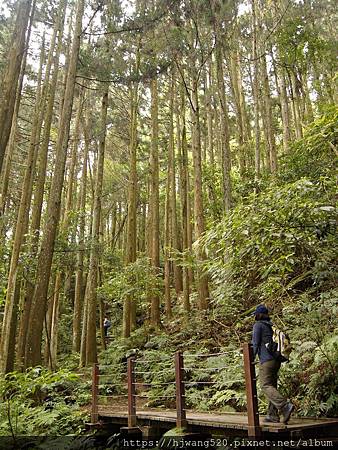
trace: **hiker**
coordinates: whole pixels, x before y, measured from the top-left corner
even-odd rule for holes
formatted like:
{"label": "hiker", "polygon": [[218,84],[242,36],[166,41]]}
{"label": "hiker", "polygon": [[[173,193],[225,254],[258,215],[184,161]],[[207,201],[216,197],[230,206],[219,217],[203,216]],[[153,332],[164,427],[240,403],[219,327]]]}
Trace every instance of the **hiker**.
{"label": "hiker", "polygon": [[287,423],[295,406],[277,391],[278,374],[281,364],[280,358],[279,358],[268,350],[267,345],[271,344],[273,340],[273,334],[272,323],[270,320],[268,309],[265,305],[259,305],[253,314],[255,317],[255,322],[253,328],[253,338],[252,342],[253,346],[254,358],[258,355],[260,364],[259,367],[259,376],[261,387],[265,395],[269,399],[268,414],[264,422],[273,423],[280,422],[280,415],[283,423]]}
{"label": "hiker", "polygon": [[109,321],[107,317],[106,318],[105,316],[103,325],[104,329],[104,334],[106,338],[108,335],[108,330],[111,326],[111,322]]}

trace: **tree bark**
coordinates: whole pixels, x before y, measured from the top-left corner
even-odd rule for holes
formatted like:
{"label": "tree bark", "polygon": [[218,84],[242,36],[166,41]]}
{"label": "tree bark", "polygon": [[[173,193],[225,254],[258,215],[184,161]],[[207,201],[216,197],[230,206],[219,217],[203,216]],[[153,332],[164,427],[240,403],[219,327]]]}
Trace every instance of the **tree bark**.
{"label": "tree bark", "polygon": [[259,78],[258,55],[258,44],[257,29],[256,0],[251,0],[252,10],[252,47],[253,69],[253,89],[254,111],[254,124],[255,146],[255,177],[257,180],[260,176],[261,165],[260,144],[260,137],[259,114]]}
{"label": "tree bark", "polygon": [[[155,78],[150,81],[151,97],[151,115],[152,129],[151,144],[150,167],[150,199],[149,203],[150,211],[150,231],[149,242],[151,263],[156,274],[158,274],[160,265],[160,261],[159,238],[160,234],[159,219],[159,163],[158,140],[159,127],[158,120],[158,94],[157,79]],[[151,297],[151,322],[153,326],[157,328],[160,323],[160,302],[159,295],[156,294]]]}
{"label": "tree bark", "polygon": [[[169,190],[169,195],[171,218],[171,243],[172,249],[176,252],[180,252],[179,235],[177,214],[176,187],[176,168],[175,153],[174,130],[174,125],[173,121],[174,117],[174,106],[175,86],[173,78],[173,73],[170,85],[169,102],[169,141],[168,145],[169,161],[168,159],[169,170],[168,174],[170,187]],[[173,261],[174,284],[177,297],[182,290],[182,272],[181,268],[176,261]]]}
{"label": "tree bark", "polygon": [[[203,202],[202,179],[201,150],[201,138],[200,117],[198,93],[198,79],[194,68],[192,68],[192,102],[191,106],[192,118],[192,146],[194,173],[194,211],[195,233],[195,238],[197,239],[201,237],[205,230]],[[204,310],[208,308],[209,300],[208,278],[206,273],[200,268],[198,268],[197,275],[198,276],[197,285],[199,304],[199,309]],[[201,264],[205,258],[204,251],[199,247],[197,251],[197,256],[198,264]]]}
{"label": "tree bark", "polygon": [[73,318],[73,340],[72,347],[74,352],[80,352],[81,330],[81,320],[83,305],[83,288],[84,282],[83,278],[84,260],[84,250],[85,228],[86,223],[85,216],[86,203],[87,181],[87,163],[89,151],[89,140],[88,127],[85,123],[83,127],[84,138],[85,142],[84,146],[83,163],[81,178],[82,182],[81,183],[79,205],[80,203],[79,210],[80,214],[79,221],[78,241],[79,249],[77,253],[77,261],[75,287],[74,309]]}
{"label": "tree bark", "polygon": [[[130,133],[129,156],[129,163],[130,171],[128,189],[128,210],[126,242],[126,265],[136,261],[136,244],[137,238],[136,234],[137,228],[137,218],[136,213],[137,207],[136,203],[137,197],[137,126],[138,104],[138,83],[134,82],[130,90]],[[124,301],[123,316],[123,337],[129,337],[136,324],[136,299],[132,297],[128,294]],[[139,42],[136,55],[135,68],[135,72],[138,73],[140,61],[140,42]]]}
{"label": "tree bark", "polygon": [[223,191],[223,206],[225,212],[229,212],[232,205],[232,194],[230,173],[231,169],[230,139],[229,126],[228,109],[226,100],[224,80],[223,61],[223,53],[220,29],[216,25],[215,29],[216,41],[216,68],[218,91],[218,98],[221,114],[221,137],[222,159],[222,169]]}
{"label": "tree bark", "polygon": [[30,14],[34,14],[35,4],[31,11],[32,0],[21,0],[18,4],[17,14],[14,29],[11,40],[10,48],[7,59],[7,65],[4,73],[4,77],[2,85],[2,101],[0,107],[0,174],[1,172],[6,148],[10,134],[11,129],[19,78],[22,61],[25,53],[26,33],[28,26]]}
{"label": "tree bark", "polygon": [[96,175],[93,218],[92,233],[92,243],[90,255],[89,270],[86,291],[88,310],[86,340],[86,365],[92,364],[97,362],[97,347],[96,334],[97,322],[96,318],[97,302],[97,293],[99,270],[99,258],[100,252],[99,248],[100,238],[100,228],[101,220],[103,175],[104,167],[106,132],[108,102],[108,84],[107,84],[102,98],[101,113],[101,127]]}
{"label": "tree bark", "polygon": [[275,137],[275,131],[273,121],[271,97],[268,74],[267,70],[266,59],[265,54],[261,59],[261,65],[263,84],[264,113],[265,117],[266,129],[266,137],[268,150],[269,166],[272,173],[276,173],[277,169],[277,155]]}

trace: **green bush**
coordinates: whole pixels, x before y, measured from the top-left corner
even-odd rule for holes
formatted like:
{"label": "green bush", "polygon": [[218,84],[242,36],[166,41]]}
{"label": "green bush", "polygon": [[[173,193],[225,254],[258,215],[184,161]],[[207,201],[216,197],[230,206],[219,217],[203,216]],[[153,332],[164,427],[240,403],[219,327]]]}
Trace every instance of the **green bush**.
{"label": "green bush", "polygon": [[81,411],[77,402],[76,387],[80,378],[75,374],[64,370],[54,373],[40,367],[36,367],[23,373],[15,372],[10,373],[0,378],[0,395],[2,399],[0,406],[0,435],[65,435],[75,433],[79,433],[84,430],[84,424],[87,414]]}

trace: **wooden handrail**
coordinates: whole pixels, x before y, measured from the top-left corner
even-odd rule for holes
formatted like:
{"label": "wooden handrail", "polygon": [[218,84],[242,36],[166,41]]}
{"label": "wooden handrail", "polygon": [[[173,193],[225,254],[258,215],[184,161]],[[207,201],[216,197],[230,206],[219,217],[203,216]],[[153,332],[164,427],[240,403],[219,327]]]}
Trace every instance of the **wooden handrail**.
{"label": "wooden handrail", "polygon": [[127,366],[128,388],[128,427],[131,428],[136,427],[136,401],[135,370],[135,357],[131,355],[128,359]]}
{"label": "wooden handrail", "polygon": [[99,372],[99,368],[98,364],[94,363],[92,369],[92,395],[91,416],[91,423],[93,424],[97,424],[98,420],[98,400]]}
{"label": "wooden handrail", "polygon": [[248,437],[260,437],[262,433],[259,423],[258,400],[257,395],[256,378],[254,362],[252,345],[248,343],[243,343],[243,352],[245,375],[246,392],[247,402],[248,428]]}
{"label": "wooden handrail", "polygon": [[187,428],[187,423],[185,405],[185,397],[184,374],[184,363],[183,356],[181,352],[176,352],[175,357],[175,370],[176,392],[176,405],[177,415],[176,424],[178,428]]}
{"label": "wooden handrail", "polygon": [[[248,343],[243,343],[243,353],[246,391],[248,423],[248,437],[261,437],[262,431],[259,423],[258,400],[257,395],[256,378],[252,345]],[[176,394],[176,411],[177,415],[176,422],[177,427],[182,428],[186,428],[187,424],[185,400],[184,359],[182,352],[178,351],[175,355],[175,372]],[[135,371],[135,356],[130,356],[127,361],[128,397],[128,428],[132,428],[136,427],[137,418],[136,415],[136,394]],[[92,374],[92,399],[91,422],[94,424],[98,422],[98,396],[99,374],[99,368],[97,364],[94,364]]]}

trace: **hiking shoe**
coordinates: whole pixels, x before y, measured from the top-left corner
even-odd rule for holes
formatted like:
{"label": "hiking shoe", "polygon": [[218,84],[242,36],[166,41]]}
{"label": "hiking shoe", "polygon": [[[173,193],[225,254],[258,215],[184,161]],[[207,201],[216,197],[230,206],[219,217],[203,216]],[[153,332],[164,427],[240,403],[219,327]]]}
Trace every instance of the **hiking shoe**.
{"label": "hiking shoe", "polygon": [[262,421],[265,423],[279,423],[280,421],[279,417],[277,416],[266,416],[266,418]]}
{"label": "hiking shoe", "polygon": [[282,418],[282,422],[285,424],[287,424],[290,418],[292,412],[294,408],[294,406],[292,403],[288,402],[282,409],[281,412]]}

